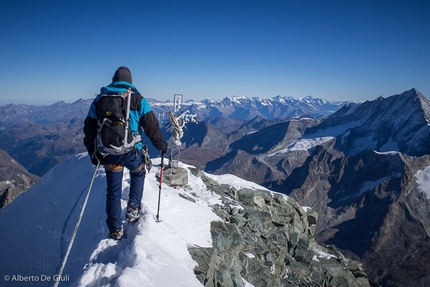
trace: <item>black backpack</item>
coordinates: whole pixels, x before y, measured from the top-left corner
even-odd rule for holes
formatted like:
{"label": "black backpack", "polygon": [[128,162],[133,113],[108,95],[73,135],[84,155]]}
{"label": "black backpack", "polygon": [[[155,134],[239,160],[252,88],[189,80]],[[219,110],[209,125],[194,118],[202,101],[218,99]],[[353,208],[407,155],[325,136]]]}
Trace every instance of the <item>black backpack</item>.
{"label": "black backpack", "polygon": [[131,88],[128,91],[122,94],[100,94],[95,104],[96,115],[98,120],[98,131],[96,141],[96,147],[99,152],[104,155],[110,154],[117,155],[124,154],[134,149],[136,144],[141,141],[140,135],[133,135],[129,125],[129,116],[131,97]]}

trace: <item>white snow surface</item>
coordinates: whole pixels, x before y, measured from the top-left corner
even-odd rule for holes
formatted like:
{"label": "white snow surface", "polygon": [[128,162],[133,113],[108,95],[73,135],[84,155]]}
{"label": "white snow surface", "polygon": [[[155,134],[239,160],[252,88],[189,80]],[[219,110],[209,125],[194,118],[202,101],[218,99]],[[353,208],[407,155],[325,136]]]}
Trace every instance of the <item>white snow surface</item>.
{"label": "white snow surface", "polygon": [[294,140],[292,143],[285,147],[282,147],[274,152],[269,154],[269,156],[274,156],[280,153],[282,154],[287,153],[293,151],[309,151],[317,146],[322,144],[327,141],[334,139],[334,137],[330,136],[324,136],[326,137],[305,138],[301,138],[297,140]]}
{"label": "white snow surface", "polygon": [[312,259],[314,261],[320,262],[319,258],[322,258],[328,260],[332,258],[338,258],[335,255],[329,254],[323,251],[318,251],[317,254],[314,255]]}
{"label": "white snow surface", "polygon": [[[208,247],[212,246],[209,222],[221,219],[211,211],[210,205],[221,204],[219,196],[207,190],[201,179],[189,173],[189,182],[186,188],[177,190],[162,183],[160,214],[161,222],[156,222],[156,218],[159,184],[155,174],[159,169],[160,159],[153,159],[154,167],[146,177],[142,204],[145,212],[137,224],[128,226],[127,238],[120,241],[109,239],[105,219],[106,184],[104,170],[98,169],[86,209],[63,274],[63,280],[58,286],[202,286],[192,270],[197,264],[190,256],[188,248],[194,246]],[[86,154],[80,154],[61,163],[48,172],[35,186],[0,211],[0,253],[2,257],[0,261],[0,286],[30,286],[54,286],[54,277],[58,272],[77,221],[95,169]],[[219,176],[208,175],[219,182],[250,189],[265,188],[231,175]],[[124,212],[128,200],[129,176],[127,170],[124,174],[122,206]],[[196,204],[181,197],[177,193],[183,193],[195,199]],[[18,279],[27,276],[24,284]],[[252,285],[243,280],[247,287]]]}
{"label": "white snow surface", "polygon": [[426,194],[427,199],[430,199],[430,165],[423,170],[420,170],[416,173],[415,178],[416,176],[416,180],[418,187],[418,191]]}
{"label": "white snow surface", "polygon": [[[280,153],[282,154],[287,153],[293,151],[309,151],[317,146],[322,144],[335,138],[340,135],[347,136],[349,133],[349,129],[353,128],[359,125],[361,123],[353,121],[347,124],[343,124],[337,126],[319,130],[314,133],[301,137],[285,146],[279,147],[268,156],[273,156]],[[372,139],[364,139],[366,140],[358,145],[368,146],[367,145],[373,146]],[[362,146],[357,147],[362,149]]]}
{"label": "white snow surface", "polygon": [[373,150],[376,154],[387,155],[397,155],[401,153],[397,151],[392,151],[380,152]]}

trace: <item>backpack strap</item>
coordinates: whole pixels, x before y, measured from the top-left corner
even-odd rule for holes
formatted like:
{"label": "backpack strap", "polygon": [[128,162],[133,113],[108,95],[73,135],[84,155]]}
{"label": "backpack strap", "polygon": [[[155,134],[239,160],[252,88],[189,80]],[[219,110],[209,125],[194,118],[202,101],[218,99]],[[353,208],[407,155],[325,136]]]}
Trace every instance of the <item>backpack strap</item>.
{"label": "backpack strap", "polygon": [[130,112],[131,98],[131,88],[130,88],[120,96],[125,97],[126,93],[127,95],[128,93],[127,98],[128,96],[127,101],[126,117],[125,136],[124,141],[124,145],[127,145],[128,141],[128,132],[130,128],[129,125]]}

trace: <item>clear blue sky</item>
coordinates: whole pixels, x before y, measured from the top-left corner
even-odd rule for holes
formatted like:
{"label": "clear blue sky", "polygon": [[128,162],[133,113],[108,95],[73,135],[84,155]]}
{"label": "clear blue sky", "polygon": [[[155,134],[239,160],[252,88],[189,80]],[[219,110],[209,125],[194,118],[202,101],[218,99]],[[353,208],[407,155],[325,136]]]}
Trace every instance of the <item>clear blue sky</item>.
{"label": "clear blue sky", "polygon": [[227,96],[272,97],[277,95],[299,97],[311,96],[331,100],[371,100],[381,95],[387,97],[415,87],[429,98],[430,94],[430,0],[383,1],[317,1],[295,0],[238,1],[234,0],[191,1],[137,0],[118,1],[14,0],[1,0],[0,5],[0,78],[1,92],[0,105],[11,103],[48,104],[61,100],[72,102],[80,98],[93,98],[101,86],[109,84],[115,69],[121,65],[128,66],[133,73],[133,82],[145,97],[162,100],[173,99],[173,94],[182,93],[185,99],[200,100],[206,98],[216,100]]}

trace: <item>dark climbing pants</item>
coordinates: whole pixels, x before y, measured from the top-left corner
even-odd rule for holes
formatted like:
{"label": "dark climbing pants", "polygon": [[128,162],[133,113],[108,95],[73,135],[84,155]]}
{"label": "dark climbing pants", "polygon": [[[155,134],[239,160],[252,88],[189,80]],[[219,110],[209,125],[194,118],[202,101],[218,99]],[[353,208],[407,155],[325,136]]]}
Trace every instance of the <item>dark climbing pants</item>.
{"label": "dark climbing pants", "polygon": [[123,173],[123,166],[130,170],[130,184],[128,206],[131,206],[135,208],[140,208],[143,193],[144,183],[146,172],[143,158],[141,150],[136,150],[123,155],[108,155],[105,159],[106,164],[105,166],[107,185],[107,191],[106,210],[107,218],[106,223],[111,233],[122,229],[122,209],[121,205]]}

